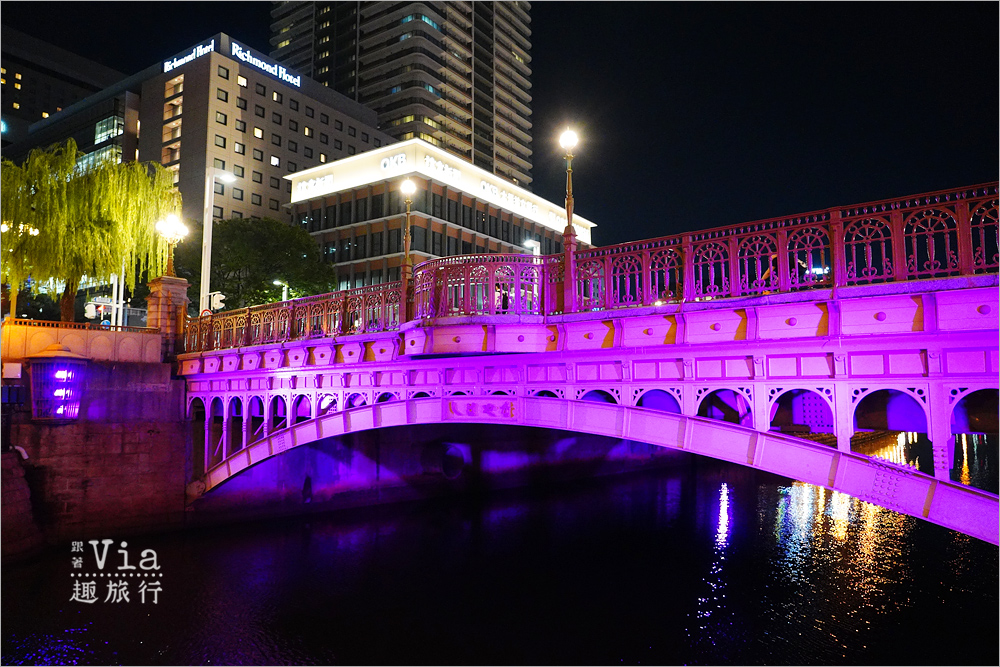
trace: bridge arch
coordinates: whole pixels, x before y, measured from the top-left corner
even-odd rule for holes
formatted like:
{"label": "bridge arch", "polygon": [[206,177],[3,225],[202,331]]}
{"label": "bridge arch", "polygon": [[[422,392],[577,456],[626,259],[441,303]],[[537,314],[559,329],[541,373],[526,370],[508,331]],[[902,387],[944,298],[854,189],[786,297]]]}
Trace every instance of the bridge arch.
{"label": "bridge arch", "polygon": [[399,400],[398,394],[394,392],[381,392],[375,400],[375,403],[382,403],[386,402]]}
{"label": "bridge arch", "polygon": [[754,427],[753,420],[752,398],[742,391],[726,388],[711,390],[705,390],[698,403],[697,416],[726,422],[750,428]]}
{"label": "bridge arch", "polygon": [[309,420],[313,418],[311,401],[308,395],[304,394],[298,394],[293,400],[291,414],[292,423],[297,424]]}
{"label": "bridge arch", "polygon": [[269,403],[269,424],[268,433],[275,432],[288,426],[286,401],[282,395],[277,395],[272,397]]}
{"label": "bridge arch", "polygon": [[367,396],[362,392],[356,392],[349,394],[345,402],[345,409],[351,409],[363,406],[368,404]]}
{"label": "bridge arch", "polygon": [[371,429],[411,425],[451,423],[520,425],[579,432],[637,441],[672,448],[764,470],[837,491],[954,529],[997,544],[1000,525],[1000,500],[997,496],[854,453],[841,452],[827,446],[777,433],[763,433],[719,420],[690,417],[641,407],[537,397],[466,396],[459,402],[446,397],[386,402],[330,414],[275,432],[235,453],[209,470],[204,479],[208,491],[251,465],[255,465],[292,448],[329,438]]}
{"label": "bridge arch", "polygon": [[618,402],[615,396],[607,391],[599,389],[595,389],[584,392],[579,398],[580,401],[585,401],[609,404],[616,405]]}
{"label": "bridge arch", "polygon": [[244,421],[243,398],[234,396],[229,399],[226,433],[226,448],[227,454],[240,450],[244,445]]}
{"label": "bridge arch", "polygon": [[676,414],[682,414],[681,404],[673,394],[662,389],[650,389],[641,394],[636,402],[636,406],[643,408]]}
{"label": "bridge arch", "polygon": [[191,397],[188,402],[187,416],[191,424],[191,441],[193,445],[192,459],[193,465],[193,473],[195,478],[203,477],[207,471],[206,464],[207,412],[204,400],[199,397]]}
{"label": "bridge arch", "polygon": [[331,412],[336,412],[338,403],[337,396],[336,394],[328,393],[323,393],[318,396],[317,401],[317,416],[323,416]]}
{"label": "bridge arch", "polygon": [[261,396],[253,396],[249,398],[247,412],[249,432],[247,439],[248,443],[253,442],[264,436],[264,431],[266,423],[264,402]]}

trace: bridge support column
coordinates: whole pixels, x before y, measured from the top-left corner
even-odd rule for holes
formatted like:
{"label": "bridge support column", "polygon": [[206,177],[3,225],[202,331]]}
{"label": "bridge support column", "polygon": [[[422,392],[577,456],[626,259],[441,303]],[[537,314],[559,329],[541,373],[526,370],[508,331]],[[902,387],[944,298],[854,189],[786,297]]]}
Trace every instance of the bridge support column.
{"label": "bridge support column", "polygon": [[929,387],[928,398],[929,415],[928,422],[928,436],[931,440],[934,477],[940,480],[949,480],[954,457],[954,436],[951,431],[951,407],[948,401],[949,395],[939,383],[934,383]]}

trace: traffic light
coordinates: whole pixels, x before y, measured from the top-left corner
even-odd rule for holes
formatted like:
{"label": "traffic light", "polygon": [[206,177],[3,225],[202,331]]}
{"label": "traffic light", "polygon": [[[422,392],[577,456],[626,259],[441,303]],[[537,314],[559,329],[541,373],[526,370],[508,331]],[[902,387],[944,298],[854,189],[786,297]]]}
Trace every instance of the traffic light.
{"label": "traffic light", "polygon": [[210,308],[214,311],[221,310],[224,306],[224,302],[226,297],[220,292],[216,292],[211,294],[210,304]]}

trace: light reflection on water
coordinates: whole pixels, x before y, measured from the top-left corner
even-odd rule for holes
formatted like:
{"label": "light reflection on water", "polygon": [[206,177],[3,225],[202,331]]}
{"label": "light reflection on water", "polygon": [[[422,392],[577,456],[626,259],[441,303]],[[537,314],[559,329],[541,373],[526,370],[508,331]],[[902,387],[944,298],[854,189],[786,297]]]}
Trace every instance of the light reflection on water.
{"label": "light reflection on water", "polygon": [[316,517],[151,538],[165,572],[163,604],[144,616],[136,606],[85,608],[68,603],[69,562],[62,550],[33,565],[3,570],[3,663],[8,664],[458,664],[614,664],[642,662],[660,664],[998,663],[996,643],[964,642],[961,656],[950,653],[962,636],[994,636],[998,623],[997,548],[834,491],[701,459],[688,466],[537,492],[524,489],[472,503],[469,499],[396,507],[361,517]]}

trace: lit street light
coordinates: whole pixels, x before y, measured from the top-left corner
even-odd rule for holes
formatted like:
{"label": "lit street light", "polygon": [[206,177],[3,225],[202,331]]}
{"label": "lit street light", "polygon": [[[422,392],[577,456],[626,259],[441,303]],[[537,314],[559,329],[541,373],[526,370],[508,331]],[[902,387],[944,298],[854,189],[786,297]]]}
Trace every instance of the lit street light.
{"label": "lit street light", "polygon": [[531,251],[531,254],[535,256],[540,255],[540,245],[539,241],[533,239],[525,240],[523,244],[525,248]]}
{"label": "lit street light", "polygon": [[172,214],[165,219],[156,224],[155,229],[164,239],[168,245],[168,261],[165,276],[172,277],[176,277],[174,266],[174,249],[177,243],[184,239],[189,232],[188,228],[184,225],[176,215]]}
{"label": "lit street light", "polygon": [[277,279],[273,281],[274,285],[278,286],[282,286],[282,302],[288,301],[289,289],[289,285],[285,282]]}
{"label": "lit street light", "polygon": [[572,163],[573,155],[572,151],[578,142],[578,137],[574,131],[568,129],[560,135],[559,143],[566,152],[567,174],[566,201],[567,225],[563,233],[564,270],[563,291],[563,312],[574,312],[577,306],[575,253],[577,245],[576,234],[573,225]]}
{"label": "lit street light", "polygon": [[200,282],[199,313],[210,309],[210,279],[212,240],[212,231],[214,219],[214,197],[215,191],[214,184],[216,178],[225,183],[233,183],[237,177],[228,172],[215,168],[210,168],[206,175],[205,205],[203,219],[202,260]]}
{"label": "lit street light", "polygon": [[566,199],[567,227],[563,235],[572,234],[575,238],[575,232],[572,225],[573,211],[572,176],[572,161],[573,157],[572,149],[578,144],[578,136],[574,131],[567,129],[560,137],[559,141],[561,146],[566,152],[567,170]]}

